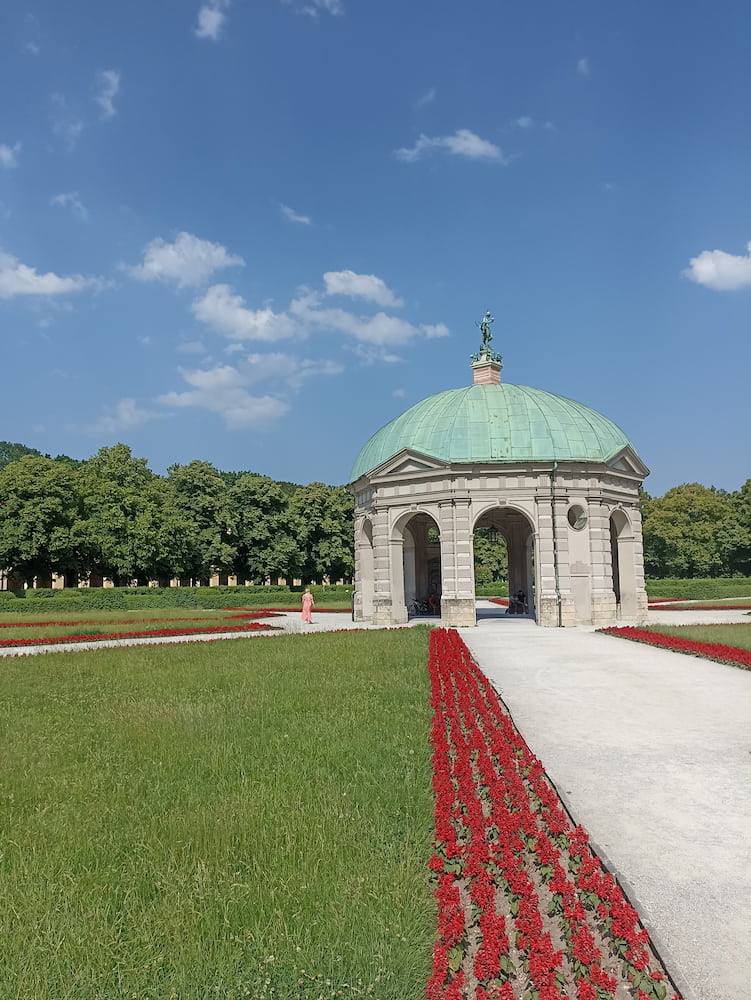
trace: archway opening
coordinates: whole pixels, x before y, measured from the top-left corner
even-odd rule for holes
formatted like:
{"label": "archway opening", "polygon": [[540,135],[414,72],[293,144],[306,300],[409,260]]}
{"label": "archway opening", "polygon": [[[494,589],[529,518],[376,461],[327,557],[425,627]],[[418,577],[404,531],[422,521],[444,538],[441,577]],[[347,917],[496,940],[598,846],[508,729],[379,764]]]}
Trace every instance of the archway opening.
{"label": "archway opening", "polygon": [[373,616],[374,586],[374,560],[373,527],[372,522],[366,518],[363,522],[357,546],[357,558],[359,563],[358,580],[360,611],[361,618],[368,620]]}
{"label": "archway opening", "polygon": [[616,509],[610,515],[610,532],[612,579],[612,586],[620,618],[629,618],[636,614],[637,609],[635,575],[634,538],[630,522],[624,510]]}
{"label": "archway opening", "polygon": [[403,541],[403,571],[402,575],[405,607],[410,616],[440,614],[440,604],[442,589],[441,556],[440,534],[437,523],[431,516],[424,513],[417,513],[402,525]]}
{"label": "archway opening", "polygon": [[522,512],[505,506],[498,506],[484,512],[475,523],[473,533],[473,546],[476,566],[478,554],[482,559],[491,547],[495,546],[496,564],[500,569],[503,547],[506,555],[506,578],[508,583],[509,605],[509,614],[535,617],[536,597],[535,572],[535,538],[532,524]]}

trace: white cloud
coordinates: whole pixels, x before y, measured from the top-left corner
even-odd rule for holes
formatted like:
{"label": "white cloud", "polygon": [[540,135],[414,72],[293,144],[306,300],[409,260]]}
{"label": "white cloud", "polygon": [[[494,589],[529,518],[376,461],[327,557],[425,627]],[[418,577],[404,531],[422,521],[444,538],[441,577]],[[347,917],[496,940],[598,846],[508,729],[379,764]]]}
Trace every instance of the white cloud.
{"label": "white cloud", "polygon": [[363,342],[381,345],[393,345],[406,343],[420,335],[430,339],[437,337],[447,336],[449,331],[443,324],[433,325],[414,325],[398,317],[394,317],[381,312],[369,317],[358,316],[340,309],[320,308],[320,296],[314,292],[307,292],[290,304],[290,312],[303,326],[316,328],[343,333]]}
{"label": "white cloud", "polygon": [[9,299],[19,295],[57,295],[101,286],[100,279],[78,275],[61,277],[51,272],[40,274],[35,269],[22,264],[14,256],[0,251],[0,299]]}
{"label": "white cloud", "polygon": [[402,388],[398,388],[392,391],[392,396],[395,398],[404,398],[406,395],[406,391]]}
{"label": "white cloud", "polygon": [[0,144],[0,167],[8,169],[14,168],[18,166],[18,154],[21,149],[21,142],[17,142],[12,146],[5,144]]}
{"label": "white cloud", "polygon": [[180,232],[173,243],[167,243],[161,238],[154,239],[145,247],[143,263],[126,269],[135,279],[146,281],[156,280],[163,281],[175,281],[179,287],[202,284],[210,278],[214,272],[232,266],[242,266],[245,262],[241,257],[229,254],[224,246],[200,239],[194,235],[184,232]]}
{"label": "white cloud", "polygon": [[203,297],[194,301],[191,308],[197,319],[211,327],[222,335],[234,339],[272,341],[293,336],[300,333],[298,326],[286,313],[276,313],[268,307],[257,310],[248,309],[242,297],[234,293],[227,284],[218,284],[210,287]]}
{"label": "white cloud", "polygon": [[247,355],[239,369],[248,382],[279,380],[291,388],[299,389],[305,380],[325,376],[337,376],[345,370],[342,364],[333,360],[304,358],[296,359],[291,363],[289,355],[282,353],[257,353]]}
{"label": "white cloud", "polygon": [[688,268],[682,273],[692,280],[709,288],[720,291],[738,289],[751,286],[751,241],[747,246],[749,252],[747,256],[729,254],[720,250],[704,251],[690,261]]}
{"label": "white cloud", "polygon": [[24,44],[22,51],[27,54],[36,55],[40,54],[40,48],[38,44],[33,41],[29,41]]}
{"label": "white cloud", "polygon": [[209,39],[215,42],[219,40],[226,18],[226,12],[230,5],[230,0],[210,0],[200,8],[197,17],[197,24],[194,30],[195,36],[200,39]]}
{"label": "white cloud", "polygon": [[[309,0],[311,1],[298,8],[299,12],[307,15],[313,18],[318,18],[321,12],[327,13],[336,16],[344,13],[344,7],[340,0]],[[289,2],[289,0],[284,0],[284,2]]]}
{"label": "white cloud", "polygon": [[100,117],[105,121],[115,116],[116,110],[113,103],[120,90],[120,72],[115,70],[105,70],[98,73],[96,79],[96,86],[97,92],[93,99],[100,107]]}
{"label": "white cloud", "polygon": [[280,210],[283,217],[293,223],[308,225],[312,225],[312,219],[308,216],[299,214],[285,204],[280,204]]}
{"label": "white cloud", "polygon": [[351,297],[357,297],[385,307],[399,307],[404,305],[403,300],[399,298],[388,287],[383,280],[373,275],[358,274],[350,270],[335,272],[327,272],[323,275],[327,295],[339,295]]}
{"label": "white cloud", "polygon": [[577,61],[577,72],[581,75],[585,76],[589,76],[590,74],[589,60],[587,56],[582,58]]}
{"label": "white cloud", "polygon": [[415,102],[414,106],[416,110],[420,109],[434,101],[437,95],[437,89],[432,87],[419,98]]}
{"label": "white cloud", "polygon": [[126,397],[120,400],[112,407],[108,408],[104,414],[84,428],[87,432],[95,434],[109,434],[118,433],[124,430],[132,430],[153,419],[165,416],[157,412],[139,408],[133,398]]}
{"label": "white cloud", "polygon": [[248,378],[233,366],[225,365],[213,369],[195,370],[179,369],[180,373],[191,389],[183,392],[170,392],[157,398],[157,402],[169,407],[196,407],[220,414],[229,429],[238,429],[251,427],[262,428],[281,418],[290,408],[286,401],[270,395],[253,396],[246,389]]}
{"label": "white cloud", "polygon": [[421,134],[412,148],[403,148],[395,151],[395,155],[400,159],[406,162],[415,162],[427,153],[436,150],[444,150],[452,154],[472,159],[480,159],[491,160],[506,165],[509,161],[501,148],[487,140],[483,139],[468,129],[459,129],[452,135],[431,137]]}
{"label": "white cloud", "polygon": [[196,354],[205,353],[206,349],[204,345],[201,341],[186,341],[179,344],[177,348],[177,352],[188,354]]}
{"label": "white cloud", "polygon": [[89,215],[88,211],[81,201],[80,196],[78,192],[67,192],[53,196],[50,201],[50,205],[64,207],[69,207],[73,213],[82,221],[88,221]]}
{"label": "white cloud", "polygon": [[511,121],[512,126],[525,130],[534,128],[536,123],[534,119],[528,116],[521,116]]}
{"label": "white cloud", "polygon": [[52,116],[52,131],[55,136],[61,139],[67,150],[71,152],[76,145],[85,126],[83,121],[73,112],[64,96],[58,93],[53,93],[52,98],[54,109]]}

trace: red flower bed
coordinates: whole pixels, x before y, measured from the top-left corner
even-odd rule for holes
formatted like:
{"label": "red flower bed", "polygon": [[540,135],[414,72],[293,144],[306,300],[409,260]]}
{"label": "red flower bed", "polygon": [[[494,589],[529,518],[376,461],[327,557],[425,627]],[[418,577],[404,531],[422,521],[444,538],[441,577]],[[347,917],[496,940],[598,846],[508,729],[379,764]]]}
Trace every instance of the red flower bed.
{"label": "red flower bed", "polygon": [[278,627],[256,622],[252,622],[244,625],[216,626],[200,628],[164,629],[134,632],[100,634],[47,637],[21,638],[0,640],[0,647],[29,645],[41,645],[119,639],[221,633],[236,633],[265,630],[274,630]]}
{"label": "red flower bed", "polygon": [[492,687],[478,669],[456,631],[439,629],[431,634],[429,665],[434,713],[432,730],[435,812],[434,852],[430,861],[438,907],[438,932],[425,1000],[602,1000],[627,996],[640,1000],[679,1000],[656,960],[644,928],[616,882],[590,850],[586,831],[572,824],[542,768],[519,735]]}
{"label": "red flower bed", "polygon": [[680,637],[670,636],[644,629],[627,626],[621,627],[611,627],[597,630],[605,634],[620,636],[627,639],[694,655],[751,669],[751,651],[722,644],[700,642]]}

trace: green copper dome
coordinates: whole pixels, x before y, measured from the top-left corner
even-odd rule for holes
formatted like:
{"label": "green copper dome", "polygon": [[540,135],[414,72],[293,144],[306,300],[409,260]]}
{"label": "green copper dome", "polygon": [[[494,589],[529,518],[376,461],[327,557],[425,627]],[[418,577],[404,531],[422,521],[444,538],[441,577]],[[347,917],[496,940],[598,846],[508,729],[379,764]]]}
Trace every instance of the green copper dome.
{"label": "green copper dome", "polygon": [[379,430],[363,447],[353,467],[350,480],[354,481],[400,451],[407,448],[449,463],[510,463],[530,461],[539,462],[605,462],[628,446],[636,452],[626,435],[612,422],[596,411],[575,401],[536,388],[503,384],[479,384],[438,393],[416,404]]}

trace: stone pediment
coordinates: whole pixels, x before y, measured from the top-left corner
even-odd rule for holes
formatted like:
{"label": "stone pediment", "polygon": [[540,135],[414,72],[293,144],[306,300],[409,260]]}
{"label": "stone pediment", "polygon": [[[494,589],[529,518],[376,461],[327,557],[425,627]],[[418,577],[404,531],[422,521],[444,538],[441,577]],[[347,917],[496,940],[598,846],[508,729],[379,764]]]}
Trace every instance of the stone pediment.
{"label": "stone pediment", "polygon": [[633,451],[630,448],[626,448],[611,458],[607,463],[607,467],[615,472],[620,472],[628,476],[642,480],[649,474],[649,470]]}
{"label": "stone pediment", "polygon": [[440,460],[409,449],[404,449],[388,459],[369,473],[370,480],[392,477],[399,477],[412,476],[449,468],[449,463]]}

